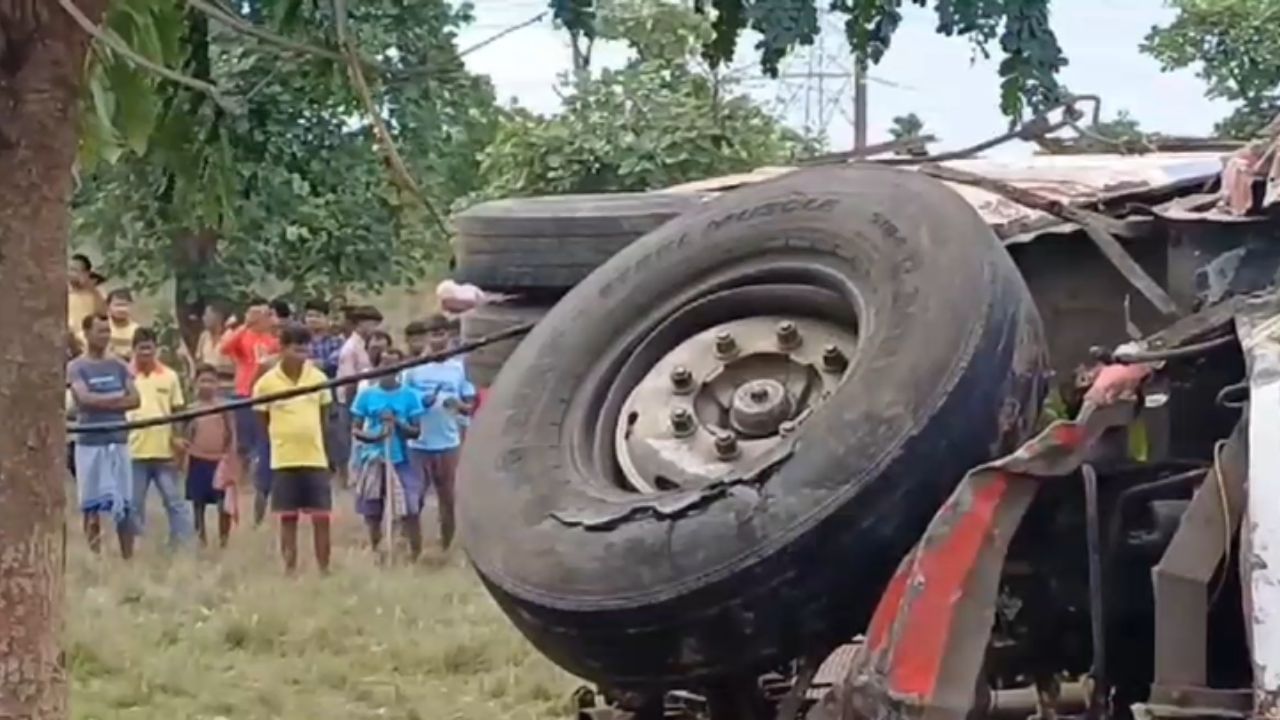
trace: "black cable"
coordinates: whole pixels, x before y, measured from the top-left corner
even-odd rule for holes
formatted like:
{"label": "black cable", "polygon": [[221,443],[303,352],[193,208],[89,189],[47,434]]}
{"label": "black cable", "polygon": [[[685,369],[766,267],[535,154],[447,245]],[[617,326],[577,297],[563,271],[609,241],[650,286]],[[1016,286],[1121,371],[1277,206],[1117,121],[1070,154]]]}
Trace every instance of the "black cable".
{"label": "black cable", "polygon": [[454,348],[409,359],[396,364],[377,368],[341,378],[330,379],[323,384],[291,389],[254,398],[239,399],[205,408],[187,410],[165,416],[140,420],[107,423],[79,424],[68,424],[66,430],[68,434],[106,433],[135,430],[187,421],[201,417],[292,398],[343,386],[356,384],[364,380],[378,378],[429,363],[443,360],[481,348],[494,343],[524,335],[532,329],[534,323],[523,323],[472,341],[463,343]]}
{"label": "black cable", "polygon": [[1168,349],[1116,352],[1112,354],[1112,362],[1119,364],[1134,364],[1190,357],[1199,355],[1234,342],[1237,337],[1233,334],[1228,334],[1219,337],[1197,343],[1180,346]]}

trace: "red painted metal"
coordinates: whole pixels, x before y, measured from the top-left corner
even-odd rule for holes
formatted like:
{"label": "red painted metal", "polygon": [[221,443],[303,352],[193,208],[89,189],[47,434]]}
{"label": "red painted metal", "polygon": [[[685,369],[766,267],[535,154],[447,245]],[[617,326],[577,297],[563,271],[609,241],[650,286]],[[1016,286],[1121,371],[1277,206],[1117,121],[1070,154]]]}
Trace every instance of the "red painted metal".
{"label": "red painted metal", "polygon": [[1043,478],[1072,475],[1085,461],[1088,450],[1107,429],[1127,425],[1135,415],[1131,402],[1103,407],[1087,406],[1076,420],[1056,422],[1013,454],[969,472],[933,520],[915,549],[905,558],[884,593],[869,626],[865,648],[838,689],[822,700],[828,718],[864,718],[920,717],[956,719],[965,717],[972,705],[990,633],[1001,570],[1009,542]]}

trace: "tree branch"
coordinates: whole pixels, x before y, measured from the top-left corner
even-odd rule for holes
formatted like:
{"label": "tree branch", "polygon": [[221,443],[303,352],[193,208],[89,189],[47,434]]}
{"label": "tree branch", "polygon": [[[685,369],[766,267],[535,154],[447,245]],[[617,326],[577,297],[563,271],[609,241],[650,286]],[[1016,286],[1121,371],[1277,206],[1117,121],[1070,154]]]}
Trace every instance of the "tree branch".
{"label": "tree branch", "polygon": [[[289,39],[247,21],[228,10],[207,0],[187,0],[188,6],[231,29],[241,34],[246,35],[296,54],[307,54],[344,63],[346,59],[343,53],[336,49],[323,47]],[[362,58],[363,63],[372,67],[374,62]]]}
{"label": "tree branch", "polygon": [[448,230],[442,217],[411,175],[380,113],[364,74],[357,50],[347,31],[347,11],[346,0],[332,0],[338,42],[345,56],[349,74],[368,115],[375,138],[383,148],[393,180],[404,190],[420,201],[439,229],[448,236]]}
{"label": "tree branch", "polygon": [[147,59],[130,48],[119,38],[93,22],[70,0],[58,0],[60,7],[88,34],[111,50],[133,63],[163,78],[206,94],[220,106],[229,112],[237,112],[238,108],[213,85],[181,73]]}

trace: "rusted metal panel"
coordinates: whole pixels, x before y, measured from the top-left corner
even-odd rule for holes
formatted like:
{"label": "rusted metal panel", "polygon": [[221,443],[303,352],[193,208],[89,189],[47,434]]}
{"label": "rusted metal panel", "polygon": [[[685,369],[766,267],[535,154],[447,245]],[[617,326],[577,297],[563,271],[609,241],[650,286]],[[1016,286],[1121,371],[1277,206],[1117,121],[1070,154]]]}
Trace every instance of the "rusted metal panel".
{"label": "rusted metal panel", "polygon": [[1089,449],[1107,429],[1126,425],[1135,416],[1131,403],[1098,408],[1087,406],[1076,421],[1058,421],[1010,456],[968,472],[891,580],[868,627],[864,651],[840,685],[819,704],[816,717],[844,720],[876,720],[892,718],[958,719],[967,715],[975,701],[975,694],[991,629],[1001,570],[1009,542],[1043,478],[1069,475],[1082,465]]}
{"label": "rusted metal panel", "polygon": [[1155,600],[1155,686],[1203,688],[1207,683],[1207,663],[1209,584],[1219,564],[1230,550],[1244,506],[1246,464],[1245,429],[1242,423],[1217,454],[1216,461],[1190,502],[1164,555],[1152,572]]}
{"label": "rusted metal panel", "polygon": [[[976,158],[947,161],[940,165],[1000,180],[1073,206],[1090,206],[1126,198],[1133,198],[1201,185],[1217,177],[1222,168],[1223,154],[1215,152],[1155,153],[1147,155],[1078,155],[1060,156],[1042,155],[1016,159]],[[1013,238],[1029,231],[1039,232],[1050,227],[1068,225],[1041,211],[1028,208],[989,191],[958,183],[948,183],[986,220],[1001,237]],[[671,192],[720,192],[772,179],[797,169],[779,166],[760,168],[751,172],[697,181],[664,189]]]}

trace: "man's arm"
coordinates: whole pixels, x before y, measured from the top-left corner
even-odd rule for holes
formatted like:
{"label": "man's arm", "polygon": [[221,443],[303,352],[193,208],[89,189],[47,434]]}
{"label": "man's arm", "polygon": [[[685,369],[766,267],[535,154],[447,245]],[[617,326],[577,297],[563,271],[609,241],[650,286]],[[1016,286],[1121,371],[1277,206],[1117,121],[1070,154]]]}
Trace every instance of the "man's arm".
{"label": "man's arm", "polygon": [[397,430],[401,436],[407,439],[415,439],[420,436],[421,428],[420,420],[424,412],[420,401],[415,395],[413,405],[405,415],[403,420],[397,419]]}
{"label": "man's arm", "polygon": [[108,410],[113,409],[109,403],[117,397],[91,391],[77,368],[75,361],[67,369],[67,380],[68,386],[71,391],[72,398],[76,405],[84,409],[95,410]]}
{"label": "man's arm", "polygon": [[[174,446],[184,454],[189,447],[188,436],[193,421],[188,420],[177,423],[172,437]],[[181,383],[177,374],[173,372],[170,379],[171,407],[174,412],[185,408],[186,402]]]}
{"label": "man's arm", "polygon": [[240,355],[240,340],[248,326],[241,326],[229,332],[224,336],[219,344],[219,352],[232,358],[239,359]]}
{"label": "man's arm", "polygon": [[116,409],[126,411],[137,409],[141,405],[140,395],[133,378],[126,368],[124,371],[125,395],[117,400],[119,405]]}

